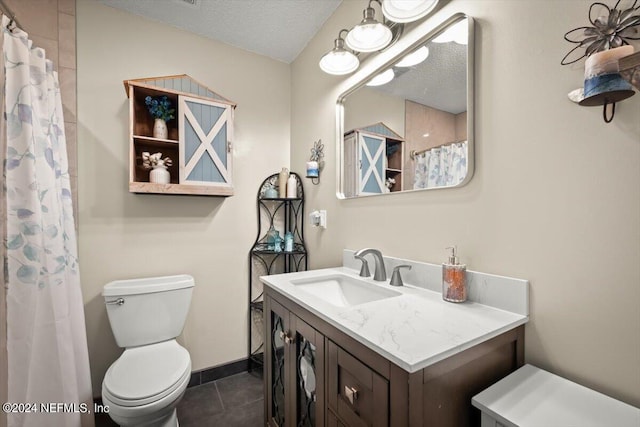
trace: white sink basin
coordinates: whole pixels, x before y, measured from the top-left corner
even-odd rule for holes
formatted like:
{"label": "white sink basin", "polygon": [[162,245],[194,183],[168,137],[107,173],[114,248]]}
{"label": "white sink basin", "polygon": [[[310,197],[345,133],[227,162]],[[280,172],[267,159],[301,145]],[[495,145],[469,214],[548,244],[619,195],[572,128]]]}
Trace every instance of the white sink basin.
{"label": "white sink basin", "polygon": [[393,290],[383,288],[378,286],[349,276],[338,274],[296,280],[290,282],[300,288],[298,289],[333,305],[339,307],[350,307],[355,306],[369,302],[380,300],[400,295],[402,294]]}

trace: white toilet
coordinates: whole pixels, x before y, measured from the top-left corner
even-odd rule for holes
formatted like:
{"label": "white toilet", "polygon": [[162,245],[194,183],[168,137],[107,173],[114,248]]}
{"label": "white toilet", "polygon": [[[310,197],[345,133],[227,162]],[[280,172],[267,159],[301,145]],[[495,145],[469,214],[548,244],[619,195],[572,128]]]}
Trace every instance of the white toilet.
{"label": "white toilet", "polygon": [[195,280],[188,275],[113,281],[104,286],[103,293],[110,324],[118,346],[126,349],[107,371],[102,384],[102,403],[108,406],[111,418],[121,426],[177,427],[176,406],[183,395],[189,382],[191,373],[191,360],[188,351],[176,342],[175,338],[182,333],[190,303]]}

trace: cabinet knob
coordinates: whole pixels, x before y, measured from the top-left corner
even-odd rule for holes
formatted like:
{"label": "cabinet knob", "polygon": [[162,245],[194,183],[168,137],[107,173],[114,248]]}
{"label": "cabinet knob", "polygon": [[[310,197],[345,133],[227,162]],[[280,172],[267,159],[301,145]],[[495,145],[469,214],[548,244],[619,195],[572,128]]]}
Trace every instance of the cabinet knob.
{"label": "cabinet knob", "polygon": [[293,338],[291,336],[290,332],[288,332],[280,331],[279,334],[280,339],[282,339],[286,344],[290,344],[293,342]]}
{"label": "cabinet knob", "polygon": [[353,405],[355,400],[357,400],[358,395],[358,391],[354,387],[346,386],[345,384],[344,389],[344,394],[347,400]]}

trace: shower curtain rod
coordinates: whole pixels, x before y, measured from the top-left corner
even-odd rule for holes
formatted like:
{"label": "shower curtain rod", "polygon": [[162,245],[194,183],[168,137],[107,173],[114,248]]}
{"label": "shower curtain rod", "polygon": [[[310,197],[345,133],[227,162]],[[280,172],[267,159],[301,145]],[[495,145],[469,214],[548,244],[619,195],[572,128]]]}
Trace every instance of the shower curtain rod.
{"label": "shower curtain rod", "polygon": [[410,151],[410,158],[415,161],[415,157],[426,152],[436,148],[438,148],[456,143],[459,143],[467,141],[466,139],[461,139],[463,140],[459,140],[445,143],[438,145],[422,150],[419,151],[413,150]]}
{"label": "shower curtain rod", "polygon": [[11,22],[15,24],[15,26],[22,28],[17,19],[14,13],[7,6],[3,0],[0,0],[0,10],[1,12],[9,17],[11,21],[10,23],[11,25]]}

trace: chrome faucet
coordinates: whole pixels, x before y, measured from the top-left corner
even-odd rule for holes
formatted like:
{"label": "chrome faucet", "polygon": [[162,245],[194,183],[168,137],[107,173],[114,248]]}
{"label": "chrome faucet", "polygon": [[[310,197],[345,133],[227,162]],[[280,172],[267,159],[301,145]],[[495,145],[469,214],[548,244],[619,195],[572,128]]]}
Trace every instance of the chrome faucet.
{"label": "chrome faucet", "polygon": [[370,254],[374,256],[375,262],[375,267],[374,280],[379,281],[386,281],[386,272],[383,257],[381,251],[371,248],[365,248],[356,252],[354,255],[355,258],[360,260],[364,263],[360,272],[360,276],[367,277],[369,276],[368,264],[364,256]]}
{"label": "chrome faucet", "polygon": [[410,270],[411,270],[412,266],[410,265],[397,265],[393,270],[392,276],[390,281],[390,285],[393,286],[402,286],[404,285],[400,271],[401,268],[406,268]]}

